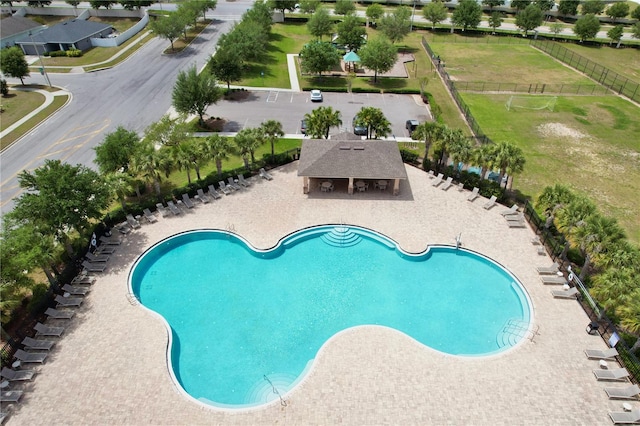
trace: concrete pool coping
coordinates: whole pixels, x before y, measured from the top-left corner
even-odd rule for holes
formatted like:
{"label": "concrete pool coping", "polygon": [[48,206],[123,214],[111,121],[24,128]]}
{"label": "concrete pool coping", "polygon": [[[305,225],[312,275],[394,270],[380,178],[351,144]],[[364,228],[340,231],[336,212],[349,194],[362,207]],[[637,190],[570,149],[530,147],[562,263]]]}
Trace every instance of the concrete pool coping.
{"label": "concrete pool coping", "polygon": [[[49,321],[49,325],[64,324],[67,328],[32,382],[11,387],[26,391],[20,403],[12,406],[8,424],[217,424],[233,425],[292,424],[609,424],[608,411],[622,411],[622,402],[609,400],[603,389],[608,384],[596,381],[591,370],[598,368],[598,362],[585,358],[584,349],[603,349],[607,346],[600,337],[586,334],[587,316],[576,301],[553,299],[549,286],[542,285],[534,267],[551,265],[551,258],[539,255],[530,240],[534,233],[527,227],[511,229],[499,213],[506,208],[499,205],[488,211],[482,208],[483,197],[467,202],[468,192],[452,187],[447,192],[433,186],[425,173],[407,165],[408,180],[402,184],[399,197],[376,191],[355,195],[313,192],[303,195],[296,162],[271,171],[274,180],[253,179],[250,188],[185,212],[181,217],[160,218],[125,236],[72,321]],[[480,359],[449,356],[436,352],[395,331],[379,327],[367,327],[344,331],[322,348],[308,377],[289,395],[287,407],[276,404],[247,412],[231,413],[199,406],[183,397],[174,386],[166,368],[167,334],[163,323],[128,298],[127,281],[130,268],[141,253],[161,239],[189,229],[214,228],[233,231],[260,248],[272,247],[280,238],[298,229],[325,223],[342,223],[362,226],[383,233],[409,252],[420,252],[431,244],[455,244],[455,238],[461,231],[463,246],[488,256],[516,275],[529,293],[539,334],[507,353]],[[205,268],[213,274],[225,265],[214,259]]]}

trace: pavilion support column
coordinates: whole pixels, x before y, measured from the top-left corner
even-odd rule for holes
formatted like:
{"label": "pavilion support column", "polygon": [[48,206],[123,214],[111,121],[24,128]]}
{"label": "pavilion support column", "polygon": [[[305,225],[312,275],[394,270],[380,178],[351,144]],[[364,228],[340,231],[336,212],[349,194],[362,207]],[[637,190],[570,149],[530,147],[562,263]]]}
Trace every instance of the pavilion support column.
{"label": "pavilion support column", "polygon": [[309,192],[310,183],[310,178],[306,176],[304,176],[303,179],[303,192],[304,194],[308,194]]}
{"label": "pavilion support column", "polygon": [[393,195],[395,196],[399,194],[399,189],[400,179],[394,179]]}
{"label": "pavilion support column", "polygon": [[353,194],[354,178],[352,177],[349,178],[348,187],[348,194]]}

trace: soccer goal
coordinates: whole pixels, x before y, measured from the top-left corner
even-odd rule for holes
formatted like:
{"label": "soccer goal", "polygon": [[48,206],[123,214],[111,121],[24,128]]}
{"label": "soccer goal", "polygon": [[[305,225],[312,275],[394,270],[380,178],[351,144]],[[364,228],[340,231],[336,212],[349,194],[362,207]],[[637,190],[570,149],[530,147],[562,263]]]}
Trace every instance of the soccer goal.
{"label": "soccer goal", "polygon": [[555,105],[557,100],[557,96],[520,96],[512,95],[505,105],[507,110],[510,111],[517,108],[531,110],[542,110],[546,109],[550,111],[554,111]]}

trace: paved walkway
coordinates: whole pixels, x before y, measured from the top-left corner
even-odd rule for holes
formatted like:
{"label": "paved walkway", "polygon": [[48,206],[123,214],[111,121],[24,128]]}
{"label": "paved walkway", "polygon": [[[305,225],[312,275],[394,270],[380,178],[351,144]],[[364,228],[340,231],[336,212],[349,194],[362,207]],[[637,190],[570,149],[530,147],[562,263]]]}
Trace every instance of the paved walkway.
{"label": "paved walkway", "polygon": [[45,102],[37,108],[13,124],[4,129],[0,133],[0,138],[4,137],[46,108],[53,103],[55,96],[68,96],[68,100],[67,103],[70,102],[72,96],[71,92],[61,89],[55,92],[50,92],[46,90],[36,89],[19,86],[12,86],[11,90],[36,92],[42,94],[45,98]]}
{"label": "paved walkway", "polygon": [[[20,404],[14,406],[8,424],[49,425],[123,424],[326,425],[331,424],[370,425],[472,424],[476,425],[611,424],[606,412],[623,408],[621,402],[608,400],[603,388],[616,385],[597,382],[592,372],[599,364],[586,358],[584,348],[605,349],[602,338],[585,333],[588,319],[576,301],[553,299],[549,287],[542,285],[533,267],[552,264],[548,257],[539,255],[530,240],[534,233],[529,229],[510,229],[500,214],[504,206],[483,210],[484,198],[468,203],[468,192],[452,187],[446,192],[432,186],[425,173],[407,165],[408,181],[402,183],[399,197],[374,191],[350,196],[340,192],[303,194],[296,162],[272,171],[273,181],[255,180],[251,188],[186,212],[182,217],[162,218],[127,235],[108,263],[107,271],[100,275],[75,318],[67,323],[67,328],[32,382],[19,385],[25,392]],[[167,332],[162,322],[147,310],[129,303],[127,282],[130,269],[137,257],[159,240],[182,231],[199,228],[232,229],[258,248],[272,247],[282,236],[304,227],[329,223],[354,224],[374,229],[397,241],[405,250],[417,252],[432,244],[454,244],[454,237],[461,232],[463,246],[490,256],[513,272],[521,281],[532,299],[534,320],[540,331],[533,342],[526,340],[510,351],[493,357],[459,358],[434,351],[391,329],[365,326],[339,334],[322,348],[308,377],[286,396],[288,407],[276,403],[247,412],[233,413],[204,407],[178,393],[167,370]],[[202,267],[214,276],[219,263],[213,255],[210,263]]]}

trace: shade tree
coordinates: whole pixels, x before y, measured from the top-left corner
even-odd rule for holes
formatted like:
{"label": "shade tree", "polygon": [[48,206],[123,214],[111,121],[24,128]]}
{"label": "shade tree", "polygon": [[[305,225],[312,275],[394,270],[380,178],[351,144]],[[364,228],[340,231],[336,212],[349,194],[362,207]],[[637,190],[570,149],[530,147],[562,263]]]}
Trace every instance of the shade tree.
{"label": "shade tree", "polygon": [[397,60],[397,49],[390,40],[383,36],[380,36],[368,41],[368,42],[365,46],[360,49],[359,54],[361,61],[361,65],[369,69],[374,71],[374,82],[377,82],[377,75],[380,73],[384,73],[392,69]]}
{"label": "shade tree", "polygon": [[493,12],[493,8],[496,7],[502,6],[505,4],[505,0],[482,0],[482,4],[489,7],[491,12]]}
{"label": "shade tree", "polygon": [[411,30],[411,10],[405,6],[400,6],[395,9],[393,13],[387,13],[379,19],[378,30],[387,37],[394,44],[402,40]]}
{"label": "shade tree", "polygon": [[543,20],[543,14],[541,9],[535,4],[529,4],[526,8],[516,15],[516,21],[515,19],[516,26],[524,32],[524,36],[527,36],[529,31],[533,30],[542,24]]}
{"label": "shade tree", "polygon": [[491,26],[492,30],[492,34],[495,34],[497,28],[501,26],[504,20],[504,14],[501,12],[495,11],[493,12],[492,12],[488,20],[488,24]]}
{"label": "shade tree", "polygon": [[382,6],[380,4],[376,3],[372,3],[372,4],[368,6],[365,12],[365,16],[367,17],[367,24],[368,26],[370,20],[372,23],[376,23],[384,14],[384,10]]}
{"label": "shade tree", "polygon": [[474,0],[461,0],[458,6],[454,11],[452,15],[451,22],[456,26],[461,26],[463,31],[469,28],[477,28],[481,21],[482,11],[480,5]]}
{"label": "shade tree", "polygon": [[614,24],[617,19],[626,17],[629,13],[630,8],[628,3],[624,2],[617,2],[612,4],[608,7],[606,11],[606,15],[613,19]]}
{"label": "shade tree", "polygon": [[316,73],[320,75],[324,72],[332,69],[338,66],[340,63],[341,56],[337,49],[331,43],[319,41],[311,41],[305,45],[299,53],[301,70],[308,73]]}
{"label": "shade tree", "polygon": [[30,75],[27,61],[26,60],[23,51],[17,46],[0,49],[0,69],[6,76],[20,79],[22,85],[24,85],[23,78]]}
{"label": "shade tree", "polygon": [[303,0],[299,2],[300,8],[300,10],[304,13],[309,14],[313,14],[320,6],[321,8],[321,1],[319,0]]}
{"label": "shade tree", "polygon": [[102,143],[94,148],[96,155],[94,162],[98,165],[100,172],[104,174],[116,172],[121,170],[124,172],[128,170],[131,159],[141,139],[136,132],[125,128],[119,125],[114,132],[107,133]]}
{"label": "shade tree", "polygon": [[361,24],[358,18],[354,15],[346,15],[343,21],[337,24],[337,32],[338,38],[337,40],[338,44],[346,46],[351,51],[358,51],[362,45],[366,42],[365,35],[366,37],[366,29]]}
{"label": "shade tree", "polygon": [[334,13],[337,15],[342,15],[344,16],[355,13],[356,9],[354,1],[349,0],[336,0],[334,8]]}
{"label": "shade tree", "polygon": [[577,14],[577,11],[580,4],[580,0],[560,0],[558,7],[558,12],[563,15],[570,15],[572,16]]}
{"label": "shade tree", "polygon": [[[447,19],[448,10],[443,1],[432,1],[423,7],[422,12],[423,17],[428,21],[431,22],[431,28],[435,30],[435,25]],[[504,0],[491,0],[494,1],[502,1],[504,4]]]}
{"label": "shade tree", "polygon": [[605,8],[605,3],[601,0],[588,0],[581,4],[581,11],[583,15],[592,14],[597,15],[603,12]]}
{"label": "shade tree", "polygon": [[313,14],[309,19],[307,23],[307,28],[310,34],[315,37],[322,41],[322,36],[327,36],[333,34],[333,24],[330,17],[329,13],[326,8],[322,7],[318,7]]}
{"label": "shade tree", "polygon": [[600,29],[600,23],[597,17],[593,14],[587,14],[578,19],[575,24],[573,30],[575,34],[579,37],[581,42],[595,37]]}
{"label": "shade tree", "polygon": [[380,138],[385,137],[391,133],[391,125],[389,121],[385,116],[381,109],[373,107],[362,107],[355,117],[355,123],[358,125],[366,126],[367,130],[367,139]]}
{"label": "shade tree", "polygon": [[226,45],[225,45],[218,48],[215,53],[210,59],[208,64],[210,72],[219,80],[225,82],[227,85],[227,90],[230,90],[230,83],[240,80],[242,78],[244,63],[241,55],[236,48]]}
{"label": "shade tree", "polygon": [[187,70],[179,72],[172,92],[172,104],[177,112],[181,114],[198,114],[200,125],[204,124],[204,114],[206,110],[210,105],[215,104],[222,98],[222,91],[218,86],[214,76],[206,68],[202,73],[198,73],[194,65]]}

